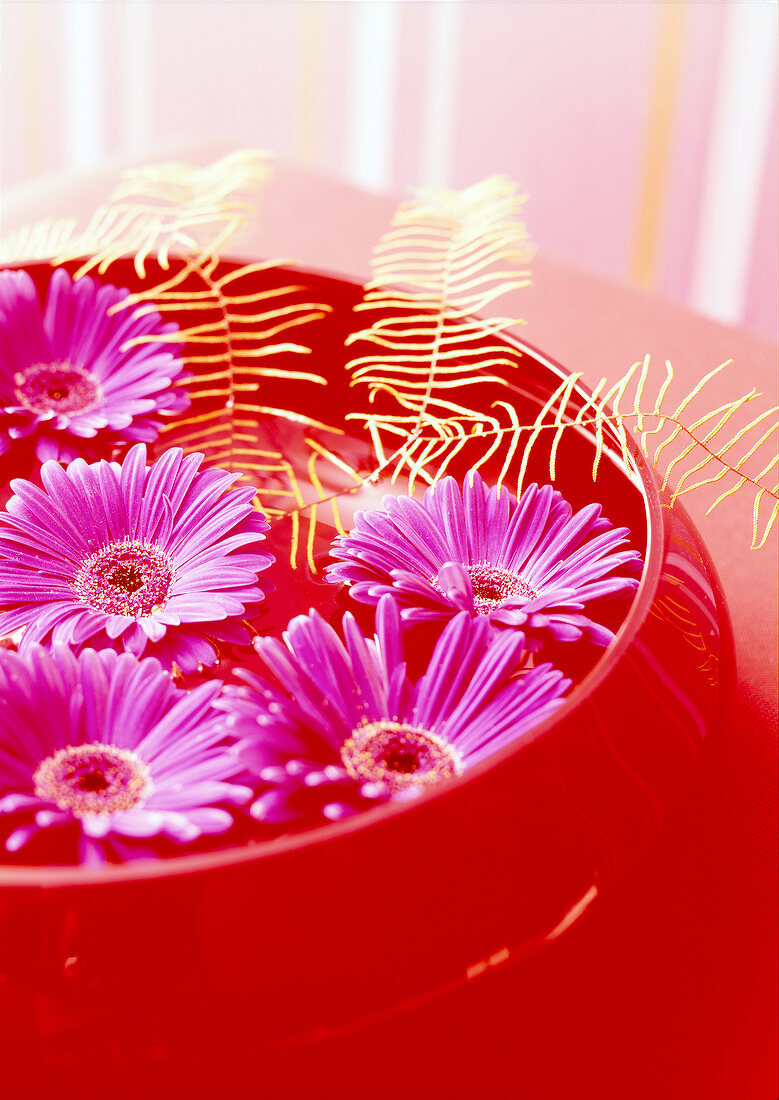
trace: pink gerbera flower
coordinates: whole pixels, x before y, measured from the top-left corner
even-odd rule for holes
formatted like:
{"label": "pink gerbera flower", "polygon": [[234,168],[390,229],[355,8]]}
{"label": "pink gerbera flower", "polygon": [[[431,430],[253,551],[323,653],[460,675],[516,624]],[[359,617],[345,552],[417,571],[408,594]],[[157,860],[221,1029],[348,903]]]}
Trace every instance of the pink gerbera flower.
{"label": "pink gerbera flower", "polygon": [[388,591],[400,602],[404,619],[411,621],[446,619],[461,611],[485,617],[494,628],[519,628],[526,634],[529,648],[536,651],[547,637],[567,643],[583,636],[602,646],[612,641],[613,632],[587,614],[587,605],[594,600],[634,593],[641,559],[635,550],[623,548],[630,534],[627,528],[613,528],[595,503],[574,514],[570,504],[551,486],[530,485],[518,500],[504,487],[487,487],[477,472],[467,473],[461,490],[454,478],[446,477],[426,491],[422,502],[406,496],[383,498],[383,509],[356,512],[353,531],[335,540],[330,554],[339,561],[328,567],[328,580],[349,585],[351,595],[360,602],[375,603]]}
{"label": "pink gerbera flower", "polygon": [[156,440],[159,429],[159,414],[180,412],[190,404],[186,392],[171,385],[183,372],[178,346],[169,339],[179,330],[174,323],[163,323],[158,312],[135,309],[112,311],[130,292],[85,276],[74,281],[66,270],[59,268],[53,271],[43,311],[32,278],[25,270],[0,271],[0,455],[16,440],[33,436],[38,459],[68,461],[80,455],[90,458],[106,455],[119,443]]}
{"label": "pink gerbera flower", "polygon": [[219,705],[229,709],[233,731],[240,738],[239,751],[254,781],[264,788],[250,810],[255,817],[268,823],[295,822],[307,824],[339,819],[388,799],[412,797],[459,775],[507,745],[516,744],[559,705],[571,682],[549,664],[522,668],[527,649],[520,631],[490,637],[488,621],[459,613],[443,630],[424,674],[415,682],[407,675],[399,611],[393,598],[385,595],[377,608],[377,636],[367,640],[350,613],[343,618],[344,641],[315,611],[292,620],[285,635],[286,646],[274,638],[257,638],[254,644],[268,671],[268,681],[239,670],[246,687],[227,688]]}
{"label": "pink gerbera flower", "polygon": [[43,830],[70,828],[81,862],[104,862],[109,855],[151,855],[147,840],[160,835],[184,844],[205,835],[223,833],[234,823],[228,805],[247,802],[252,790],[234,781],[241,765],[230,749],[231,738],[224,712],[214,706],[222,684],[215,680],[188,693],[176,688],[156,660],[89,650],[75,657],[64,645],[50,651],[34,645],[25,656],[0,650],[0,830],[6,850],[16,851]]}
{"label": "pink gerbera flower", "polygon": [[108,647],[156,657],[169,669],[174,662],[187,672],[215,662],[214,641],[247,643],[250,636],[241,621],[254,615],[269,586],[258,577],[275,559],[260,547],[269,524],[253,506],[254,488],[230,488],[239,476],[218,469],[198,470],[203,456],[171,449],[147,469],[145,445],[137,444],[119,463],[74,461],[65,469],[52,460],[41,467],[42,489],[20,478],[10,483],[15,493],[0,518],[0,609],[0,637],[24,628],[18,648],[24,654],[35,643],[62,642],[75,649]]}

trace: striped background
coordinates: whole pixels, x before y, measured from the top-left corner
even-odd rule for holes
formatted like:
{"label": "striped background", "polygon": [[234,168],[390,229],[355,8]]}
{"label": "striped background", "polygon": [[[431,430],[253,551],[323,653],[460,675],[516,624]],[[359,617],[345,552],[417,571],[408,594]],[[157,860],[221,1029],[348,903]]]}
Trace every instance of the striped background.
{"label": "striped background", "polygon": [[156,156],[166,143],[217,138],[259,146],[371,189],[402,193],[409,183],[462,187],[494,171],[519,179],[531,198],[527,213],[530,231],[542,248],[619,279],[655,289],[709,315],[777,339],[777,4],[772,0],[731,2],[428,2],[230,2],[58,0],[4,0],[0,6],[0,72],[2,100],[2,184],[7,187],[53,172],[88,169],[109,158]]}

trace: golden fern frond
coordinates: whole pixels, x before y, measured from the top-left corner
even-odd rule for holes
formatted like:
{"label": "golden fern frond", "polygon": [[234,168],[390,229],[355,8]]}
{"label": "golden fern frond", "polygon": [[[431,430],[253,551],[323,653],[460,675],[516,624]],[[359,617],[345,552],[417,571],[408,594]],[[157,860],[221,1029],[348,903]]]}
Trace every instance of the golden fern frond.
{"label": "golden fern frond", "polygon": [[[396,476],[406,467],[412,486],[417,475],[429,479],[431,463],[445,461],[467,436],[498,427],[496,419],[479,408],[478,393],[469,408],[457,398],[460,390],[509,385],[502,372],[516,368],[521,352],[499,338],[504,330],[520,320],[501,316],[487,322],[474,316],[503,294],[529,284],[528,271],[521,267],[530,256],[525,230],[516,215],[523,201],[514,184],[502,177],[492,177],[462,192],[426,190],[399,206],[391,228],[374,251],[373,276],[356,311],[378,314],[372,324],[350,334],[346,346],[365,342],[370,350],[347,363],[352,386],[367,392],[367,401],[382,411],[350,414],[352,419],[360,420],[374,441],[378,462],[387,462],[387,452],[398,452]],[[399,433],[408,437],[398,451]],[[424,434],[435,437],[420,446]]]}
{"label": "golden fern frond", "polygon": [[[710,371],[669,410],[668,401],[674,376],[671,363],[666,361],[664,378],[653,401],[647,395],[650,361],[648,355],[641,365],[635,364],[619,382],[604,394],[598,408],[604,420],[611,420],[624,447],[627,420],[635,421],[642,450],[662,479],[662,490],[668,492],[670,506],[683,495],[715,485],[725,487],[707,509],[708,515],[726,499],[743,489],[754,494],[752,548],[757,549],[764,545],[779,512],[779,488],[767,479],[779,462],[776,452],[777,407],[765,409],[749,420],[744,412],[751,401],[761,396],[755,389],[711,409],[696,411],[706,399],[712,383],[731,363],[726,361]],[[609,400],[613,403],[610,414],[605,413]],[[620,401],[625,395],[627,407]]]}
{"label": "golden fern frond", "polygon": [[30,225],[24,225],[0,238],[0,265],[11,265],[47,261],[66,250],[77,235],[78,222],[76,218],[62,218],[60,219],[46,219]]}
{"label": "golden fern frond", "polygon": [[[306,430],[314,428],[340,436],[344,432],[299,409],[306,402],[296,399],[296,392],[326,386],[326,379],[318,372],[300,368],[295,361],[312,353],[310,347],[297,339],[298,330],[332,312],[330,304],[310,300],[302,285],[262,281],[264,276],[278,273],[275,263],[255,263],[237,267],[217,264],[216,259],[203,263],[199,257],[184,263],[163,284],[132,294],[122,305],[134,305],[174,314],[181,330],[171,335],[171,341],[185,340],[184,364],[191,374],[181,382],[191,397],[189,413],[164,427],[159,440],[163,446],[176,445],[205,452],[207,464],[242,473],[252,483],[263,480],[257,475],[283,474],[289,482],[291,468],[282,451],[259,446],[257,424],[262,418]],[[287,511],[276,502],[266,505],[270,515]],[[292,486],[279,495],[297,500]]]}
{"label": "golden fern frond", "polygon": [[[341,514],[342,504],[348,496],[365,488],[374,478],[360,473],[341,452],[343,439],[336,437],[329,446],[320,439],[306,434],[296,450],[294,463],[281,452],[268,452],[261,470],[261,480],[255,505],[273,520],[288,521],[289,566],[295,571],[304,562],[312,574],[318,574],[321,563],[317,559],[317,545],[322,553],[320,533],[322,520],[339,534],[347,533]],[[255,438],[249,431],[244,438],[248,441]]]}
{"label": "golden fern frond", "polygon": [[170,257],[177,254],[216,255],[252,210],[242,195],[255,189],[269,176],[269,155],[257,150],[239,150],[205,167],[168,163],[125,170],[107,202],[100,206],[81,230],[74,219],[52,220],[18,230],[3,242],[0,261],[7,264],[46,260],[58,264],[84,259],[75,276],[96,270],[103,275],[115,260],[132,255],[137,275],[143,279],[148,258],[154,258],[163,270],[170,266]]}
{"label": "golden fern frond", "polygon": [[[651,458],[654,468],[658,470],[660,454],[679,437],[683,444],[663,467],[663,489],[670,489],[670,504],[683,495],[714,485],[724,485],[724,489],[708,507],[707,516],[726,499],[743,489],[754,494],[752,548],[757,549],[764,545],[779,514],[779,486],[768,480],[779,464],[776,441],[779,424],[776,418],[779,407],[767,408],[748,421],[742,413],[747,404],[761,395],[754,390],[702,414],[691,422],[683,415],[708,384],[729,365],[729,361],[715,368],[704,377],[671,413],[665,414],[658,406],[652,413],[658,420],[657,433],[670,425],[671,431],[655,448]],[[668,376],[672,377],[671,363],[666,363]]]}
{"label": "golden fern frond", "polygon": [[150,341],[180,346],[187,375],[176,384],[185,387],[192,401],[186,414],[163,424],[157,448],[176,446],[204,452],[206,464],[242,473],[246,480],[264,486],[257,503],[272,516],[305,503],[283,447],[269,446],[256,426],[261,418],[299,429],[344,434],[299,409],[313,402],[298,399],[302,391],[327,384],[318,372],[299,368],[296,361],[312,351],[299,337],[302,328],[332,311],[330,304],[311,301],[303,285],[278,282],[278,261],[235,266],[221,261],[222,247],[253,210],[248,195],[269,176],[268,156],[258,151],[244,149],[203,168],[174,163],[154,165],[125,172],[106,203],[99,207],[83,229],[77,229],[75,221],[49,222],[19,232],[4,251],[15,260],[45,259],[56,265],[70,263],[76,278],[93,271],[103,275],[115,264],[125,274],[130,257],[137,287],[113,309],[136,309],[174,318],[179,330],[128,341],[127,347]]}
{"label": "golden fern frond", "polygon": [[[502,484],[517,465],[516,492],[520,494],[537,445],[543,440],[543,459],[554,481],[561,442],[571,428],[590,437],[593,444],[593,480],[605,454],[635,474],[630,428],[637,432],[639,445],[660,477],[670,506],[683,495],[713,486],[723,489],[708,507],[708,513],[741,490],[753,492],[753,549],[763,546],[779,515],[779,489],[772,479],[779,464],[775,449],[776,409],[766,409],[751,420],[744,416],[745,406],[759,395],[753,390],[712,410],[695,411],[726,364],[716,367],[670,408],[673,371],[669,362],[659,382],[650,376],[649,356],[612,383],[604,376],[589,395],[580,387],[581,374],[564,375],[553,367],[544,382],[554,379],[544,398],[528,401],[527,378],[516,371],[522,348],[504,338],[505,331],[519,322],[512,317],[477,318],[502,294],[528,284],[528,271],[513,265],[529,258],[524,227],[515,216],[522,201],[511,181],[495,176],[463,192],[424,191],[398,208],[391,228],[374,251],[373,274],[355,311],[376,315],[371,324],[351,333],[345,344],[367,344],[367,351],[347,363],[351,387],[366,391],[370,411],[351,412],[346,419],[364,427],[373,450],[377,471],[394,481],[405,476],[412,494],[417,478],[433,485],[468,448],[472,468],[502,459],[497,484]],[[531,422],[522,422],[530,407],[536,414]],[[458,396],[466,388],[470,396],[466,406]],[[495,396],[495,387],[503,387],[506,397]]]}
{"label": "golden fern frond", "polygon": [[[744,409],[761,394],[754,389],[713,409],[694,411],[705,399],[709,385],[731,364],[729,360],[710,371],[674,406],[669,406],[669,396],[674,374],[669,361],[652,397],[650,356],[633,365],[614,384],[602,377],[588,398],[578,387],[581,374],[570,374],[552,391],[532,424],[520,426],[513,406],[498,402],[513,421],[509,428],[487,429],[483,434],[510,438],[509,457],[501,470],[500,480],[506,479],[510,457],[520,454],[516,493],[521,492],[532,450],[542,435],[546,437],[550,481],[554,481],[557,449],[565,431],[573,426],[591,433],[594,445],[592,476],[595,481],[605,446],[620,456],[627,470],[635,467],[630,451],[629,428],[636,429],[639,446],[654,469],[659,472],[669,507],[686,494],[715,485],[723,489],[708,507],[706,515],[741,490],[753,493],[752,549],[763,547],[779,514],[779,487],[773,481],[779,462],[776,447],[778,407],[770,407],[748,420]],[[523,449],[518,448],[524,432],[527,436]]]}

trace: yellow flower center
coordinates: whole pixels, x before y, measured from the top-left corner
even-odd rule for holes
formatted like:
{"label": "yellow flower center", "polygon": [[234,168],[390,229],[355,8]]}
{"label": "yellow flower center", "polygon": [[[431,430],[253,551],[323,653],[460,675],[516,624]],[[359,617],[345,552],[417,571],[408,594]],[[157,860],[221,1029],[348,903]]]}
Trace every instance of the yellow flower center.
{"label": "yellow flower center", "polygon": [[15,388],[14,392],[18,403],[38,413],[53,412],[63,414],[79,413],[91,409],[101,401],[103,394],[99,384],[85,369],[66,363],[34,364],[22,372],[17,372],[14,377]]}
{"label": "yellow flower center", "polygon": [[424,729],[392,721],[379,721],[365,724],[355,729],[340,750],[342,762],[350,776],[362,783],[379,783],[392,793],[413,785],[428,787],[459,774],[462,769],[460,753],[438,735]]}
{"label": "yellow flower center", "polygon": [[89,814],[108,814],[130,809],[145,802],[154,790],[148,767],[134,752],[96,742],[89,744],[63,748],[43,760],[33,776],[35,795],[79,817]]}
{"label": "yellow flower center", "polygon": [[527,601],[537,598],[539,592],[519,576],[507,570],[483,562],[467,567],[473,587],[475,611],[481,614],[488,614],[499,607],[510,598],[518,596]]}

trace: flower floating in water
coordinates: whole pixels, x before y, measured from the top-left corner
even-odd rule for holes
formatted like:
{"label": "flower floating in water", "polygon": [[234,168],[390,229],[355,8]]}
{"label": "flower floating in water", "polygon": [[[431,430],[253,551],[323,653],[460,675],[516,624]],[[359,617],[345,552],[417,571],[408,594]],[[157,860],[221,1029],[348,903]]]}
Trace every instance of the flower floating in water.
{"label": "flower floating in water", "polygon": [[366,639],[349,613],[343,618],[344,642],[316,612],[293,619],[285,635],[286,647],[274,638],[257,638],[254,645],[275,682],[267,683],[247,672],[240,673],[248,686],[228,689],[220,705],[230,708],[240,753],[249,769],[266,787],[252,806],[252,815],[270,823],[322,818],[337,820],[383,800],[413,796],[463,772],[505,746],[514,743],[557,707],[571,682],[548,664],[516,672],[526,654],[522,632],[508,632],[491,639],[488,621],[460,613],[442,631],[424,675],[415,683],[409,679],[404,661],[399,609],[388,595],[378,603],[376,639]]}
{"label": "flower floating in water", "polygon": [[546,635],[565,642],[585,637],[602,646],[611,642],[614,633],[583,613],[588,602],[606,596],[634,592],[639,583],[633,574],[642,562],[637,552],[623,547],[630,532],[625,528],[613,528],[595,503],[576,512],[552,486],[529,486],[518,500],[503,487],[487,488],[477,472],[468,473],[461,491],[455,480],[448,476],[426,491],[423,503],[409,497],[385,497],[382,510],[356,512],[354,530],[336,540],[331,553],[338,563],[328,566],[328,580],[349,583],[352,597],[373,604],[389,591],[401,602],[403,618],[412,621],[439,619],[464,611],[487,618],[494,628],[519,627],[527,636],[529,649],[538,649]]}
{"label": "flower floating in water", "polygon": [[63,268],[53,271],[43,311],[32,279],[26,271],[7,270],[0,272],[0,454],[19,438],[35,436],[37,459],[68,461],[80,455],[94,459],[120,443],[157,439],[156,414],[180,412],[190,404],[188,395],[171,384],[182,375],[182,363],[170,336],[178,331],[174,323],[163,323],[158,312],[135,309],[112,311],[130,293],[125,289],[99,283],[87,275],[75,281]]}
{"label": "flower floating in water", "polygon": [[0,650],[0,819],[6,825],[4,842],[7,850],[16,851],[43,829],[76,825],[81,862],[101,862],[111,853],[126,856],[152,854],[138,841],[161,835],[183,844],[206,834],[222,834],[233,824],[233,816],[222,804],[246,803],[252,790],[233,781],[241,765],[230,748],[224,712],[214,705],[222,684],[215,680],[188,693],[176,688],[157,661],[114,652],[86,650],[77,657],[63,645],[49,650],[33,645],[26,657]]}
{"label": "flower floating in water", "polygon": [[169,669],[175,661],[185,672],[216,661],[212,640],[247,643],[250,637],[240,620],[251,617],[270,586],[257,578],[275,559],[259,547],[269,524],[253,507],[254,488],[229,489],[238,476],[216,469],[199,471],[200,453],[185,457],[180,449],[170,449],[148,469],[144,444],[132,447],[121,464],[104,461],[89,465],[79,458],[64,470],[55,461],[45,463],[40,471],[45,491],[20,478],[11,483],[15,493],[0,520],[0,608],[0,636],[24,628],[19,647],[23,654],[35,643],[62,642],[74,647],[113,648],[157,657]]}

